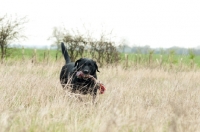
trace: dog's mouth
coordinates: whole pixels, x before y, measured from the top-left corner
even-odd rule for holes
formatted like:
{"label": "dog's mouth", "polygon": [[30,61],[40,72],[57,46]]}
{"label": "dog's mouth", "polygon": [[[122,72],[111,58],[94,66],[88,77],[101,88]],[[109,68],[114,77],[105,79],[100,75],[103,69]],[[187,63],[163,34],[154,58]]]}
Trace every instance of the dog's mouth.
{"label": "dog's mouth", "polygon": [[92,77],[91,76],[90,74],[85,74],[81,71],[78,71],[76,74],[77,78],[84,79],[82,80],[87,80]]}

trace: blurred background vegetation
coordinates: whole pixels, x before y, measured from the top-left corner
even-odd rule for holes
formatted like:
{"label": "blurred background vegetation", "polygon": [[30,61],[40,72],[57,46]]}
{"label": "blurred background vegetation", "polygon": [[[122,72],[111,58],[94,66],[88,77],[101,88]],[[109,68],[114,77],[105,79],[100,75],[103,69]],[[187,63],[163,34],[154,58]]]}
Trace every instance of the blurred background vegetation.
{"label": "blurred background vegetation", "polygon": [[4,15],[6,16],[0,17],[0,52],[1,58],[0,62],[4,63],[7,61],[21,61],[30,60],[34,63],[48,62],[53,61],[57,61],[63,59],[60,49],[60,43],[64,42],[72,61],[74,61],[81,57],[87,57],[96,60],[100,67],[107,65],[113,65],[122,64],[126,68],[134,66],[136,67],[141,66],[152,67],[158,67],[167,66],[171,68],[175,66],[181,67],[186,66],[192,68],[196,67],[200,67],[200,48],[188,49],[179,47],[163,48],[152,48],[149,46],[129,46],[127,41],[123,38],[117,45],[112,39],[112,30],[109,34],[104,32],[99,35],[98,39],[91,37],[90,33],[86,34],[82,34],[77,30],[67,30],[69,29],[55,27],[52,31],[52,35],[47,39],[52,41],[52,45],[47,48],[41,47],[37,49],[35,48],[29,48],[20,46],[20,44],[16,45],[16,43],[20,43],[19,40],[22,41],[27,37],[23,34],[24,26],[27,22],[28,24],[28,19],[25,17],[20,18]]}

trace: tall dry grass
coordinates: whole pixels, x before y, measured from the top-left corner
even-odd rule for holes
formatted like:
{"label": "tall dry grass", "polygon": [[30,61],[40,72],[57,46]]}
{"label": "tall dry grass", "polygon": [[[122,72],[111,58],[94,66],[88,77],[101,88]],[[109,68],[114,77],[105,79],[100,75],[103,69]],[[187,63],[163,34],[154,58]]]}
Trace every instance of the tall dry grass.
{"label": "tall dry grass", "polygon": [[59,73],[63,62],[56,62],[58,63],[32,65],[32,63],[26,63],[0,64],[0,127],[1,131],[25,132],[23,131],[42,132],[115,132],[119,131],[140,132],[196,132],[200,131],[200,70],[182,71],[168,71],[161,69],[155,69],[141,68],[137,69],[131,68],[125,70],[120,67],[121,66],[100,68],[100,73],[98,73],[98,80],[104,83],[107,89],[105,94],[98,96],[96,105],[92,105],[92,98],[89,96],[83,96],[83,102],[79,101],[75,95],[71,94],[66,91],[62,90],[59,80]]}

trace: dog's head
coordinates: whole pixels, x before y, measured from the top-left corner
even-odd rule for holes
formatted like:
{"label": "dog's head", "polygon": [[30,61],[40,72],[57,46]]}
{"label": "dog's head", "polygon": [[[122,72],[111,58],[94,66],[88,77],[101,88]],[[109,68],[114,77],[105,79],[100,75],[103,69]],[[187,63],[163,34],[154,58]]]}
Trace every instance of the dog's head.
{"label": "dog's head", "polygon": [[83,58],[80,59],[75,62],[75,66],[77,71],[82,71],[83,74],[87,76],[88,75],[96,76],[96,72],[99,72],[98,67],[96,63],[96,62],[91,59]]}

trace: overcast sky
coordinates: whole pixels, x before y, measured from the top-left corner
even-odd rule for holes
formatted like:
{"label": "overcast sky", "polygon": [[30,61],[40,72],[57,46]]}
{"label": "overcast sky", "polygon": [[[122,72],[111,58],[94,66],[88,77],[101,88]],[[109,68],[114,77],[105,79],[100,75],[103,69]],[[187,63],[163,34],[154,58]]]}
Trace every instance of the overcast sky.
{"label": "overcast sky", "polygon": [[0,13],[0,17],[6,14],[9,15],[16,15],[20,17],[26,15],[29,21],[26,25],[25,34],[28,38],[26,41],[21,41],[22,44],[41,45],[50,45],[52,41],[47,40],[51,35],[53,27],[64,27],[67,29],[78,29],[83,32],[87,29],[93,34],[99,34],[102,32],[108,33],[112,32],[111,38],[117,42],[123,39],[130,45],[142,46],[147,45],[154,47],[170,47],[174,46],[185,47],[187,48],[200,46],[200,0],[0,0],[1,8]]}

